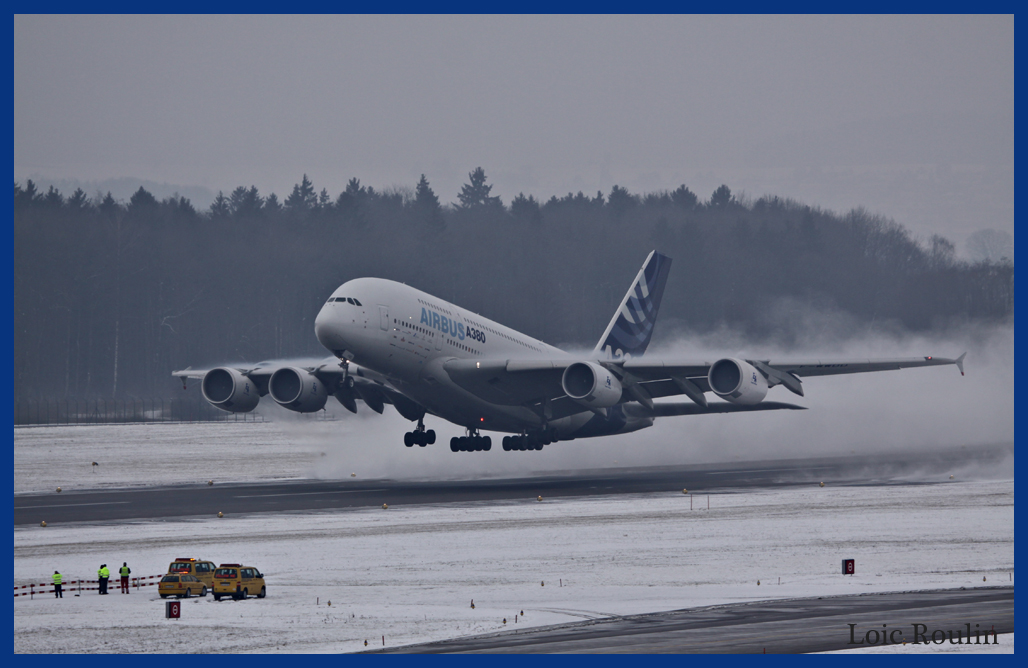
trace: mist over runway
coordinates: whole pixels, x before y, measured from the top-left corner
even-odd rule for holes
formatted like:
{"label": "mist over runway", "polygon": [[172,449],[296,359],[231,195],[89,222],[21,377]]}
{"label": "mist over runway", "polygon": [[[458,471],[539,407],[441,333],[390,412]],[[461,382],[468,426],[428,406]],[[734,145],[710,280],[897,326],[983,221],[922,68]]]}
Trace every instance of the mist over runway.
{"label": "mist over runway", "polygon": [[49,524],[69,522],[108,522],[124,520],[240,514],[338,510],[381,506],[511,500],[541,497],[545,498],[691,491],[694,504],[707,504],[706,495],[766,488],[826,485],[874,485],[935,483],[985,477],[1002,477],[1003,468],[1013,462],[1013,445],[962,447],[933,452],[910,452],[682,466],[628,468],[551,472],[520,477],[471,480],[393,480],[387,479],[299,480],[276,482],[198,484],[14,495],[14,525],[35,525],[44,520]]}

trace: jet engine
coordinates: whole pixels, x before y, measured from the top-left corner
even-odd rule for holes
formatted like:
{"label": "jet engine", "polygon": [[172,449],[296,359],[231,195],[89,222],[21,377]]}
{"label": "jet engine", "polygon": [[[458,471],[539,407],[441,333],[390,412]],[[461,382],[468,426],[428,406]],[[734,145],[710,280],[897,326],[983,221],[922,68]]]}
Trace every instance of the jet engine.
{"label": "jet engine", "polygon": [[235,369],[222,367],[213,369],[204,375],[201,385],[202,394],[207,401],[215,407],[225,411],[234,413],[249,412],[257,406],[260,398],[259,392],[254,382]]}
{"label": "jet engine", "polygon": [[312,374],[305,370],[293,367],[284,367],[275,371],[270,378],[268,386],[269,393],[276,402],[287,409],[301,413],[309,413],[319,411],[325,406],[328,394],[324,383]]}
{"label": "jet engine", "polygon": [[743,405],[751,405],[759,403],[764,399],[768,391],[767,379],[755,368],[746,362],[735,358],[725,358],[714,363],[710,368],[708,374],[708,382],[713,392],[718,396],[732,403]]}
{"label": "jet engine", "polygon": [[613,406],[620,401],[622,394],[622,387],[620,381],[609,371],[600,365],[590,362],[579,362],[569,365],[565,370],[562,377],[562,386],[564,391],[571,399],[590,408],[603,408]]}

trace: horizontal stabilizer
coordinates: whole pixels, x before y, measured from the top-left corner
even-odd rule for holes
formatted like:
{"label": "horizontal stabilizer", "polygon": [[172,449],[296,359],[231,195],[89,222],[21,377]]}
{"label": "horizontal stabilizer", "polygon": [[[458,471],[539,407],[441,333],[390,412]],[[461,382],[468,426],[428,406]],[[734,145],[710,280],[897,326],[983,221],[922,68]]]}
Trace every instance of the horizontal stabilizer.
{"label": "horizontal stabilizer", "polygon": [[692,402],[662,403],[655,403],[652,409],[637,403],[627,403],[622,406],[626,416],[638,418],[651,417],[663,417],[760,411],[779,410],[807,410],[802,406],[787,403],[766,401],[753,405],[741,405],[718,401],[708,403],[705,407]]}

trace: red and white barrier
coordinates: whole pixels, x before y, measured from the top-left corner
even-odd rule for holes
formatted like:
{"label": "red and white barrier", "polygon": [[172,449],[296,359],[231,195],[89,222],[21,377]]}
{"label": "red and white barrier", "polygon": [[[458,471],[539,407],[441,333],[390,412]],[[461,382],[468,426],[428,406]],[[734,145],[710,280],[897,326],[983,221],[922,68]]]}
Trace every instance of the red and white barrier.
{"label": "red and white barrier", "polygon": [[[35,583],[14,587],[14,597],[23,596],[33,596],[37,594],[54,594],[54,584],[50,583]],[[63,592],[99,591],[98,580],[75,580],[62,582]],[[135,589],[142,587],[157,585],[160,579],[164,577],[164,573],[160,575],[135,577],[130,578],[130,586]],[[108,585],[109,589],[120,588],[120,576],[110,578]],[[83,586],[85,585],[97,585],[95,586]]]}

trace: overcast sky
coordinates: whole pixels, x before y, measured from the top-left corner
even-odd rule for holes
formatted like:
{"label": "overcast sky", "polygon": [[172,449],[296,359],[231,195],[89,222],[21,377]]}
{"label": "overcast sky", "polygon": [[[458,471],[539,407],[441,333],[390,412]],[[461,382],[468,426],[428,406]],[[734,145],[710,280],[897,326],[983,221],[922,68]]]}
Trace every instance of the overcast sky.
{"label": "overcast sky", "polygon": [[571,191],[608,192],[615,183],[640,193],[687,184],[704,199],[722,182],[753,197],[771,193],[839,211],[860,205],[894,218],[922,237],[937,231],[962,244],[969,232],[989,227],[1013,232],[1014,20],[1012,16],[955,17],[423,16],[350,17],[19,16],[14,19],[14,177],[90,184],[121,177],[225,191],[242,184],[284,196],[305,172],[334,197],[354,175],[375,188],[413,184],[424,172],[443,202],[453,202],[469,171],[480,164],[506,203],[521,190],[544,199]]}

